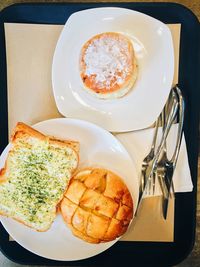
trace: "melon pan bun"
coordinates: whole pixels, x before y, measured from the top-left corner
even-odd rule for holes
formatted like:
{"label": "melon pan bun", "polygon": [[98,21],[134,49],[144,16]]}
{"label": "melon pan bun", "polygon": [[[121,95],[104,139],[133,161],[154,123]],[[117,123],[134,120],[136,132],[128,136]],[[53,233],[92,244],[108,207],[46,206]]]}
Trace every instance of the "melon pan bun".
{"label": "melon pan bun", "polygon": [[106,242],[111,241],[119,237],[126,232],[127,229],[133,216],[133,203],[131,195],[127,187],[123,181],[119,176],[108,170],[100,168],[86,168],[79,171],[71,180],[68,188],[60,205],[60,209],[64,220],[74,235],[87,242],[94,243]]}

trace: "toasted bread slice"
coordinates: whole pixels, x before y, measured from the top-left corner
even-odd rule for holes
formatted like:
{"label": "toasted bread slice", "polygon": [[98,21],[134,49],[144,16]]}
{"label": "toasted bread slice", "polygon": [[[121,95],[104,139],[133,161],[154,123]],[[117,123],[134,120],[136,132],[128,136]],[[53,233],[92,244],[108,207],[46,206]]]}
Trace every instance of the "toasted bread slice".
{"label": "toasted bread slice", "polygon": [[45,231],[49,229],[55,218],[57,205],[62,199],[67,187],[69,181],[73,173],[77,167],[79,158],[78,154],[79,150],[79,142],[70,141],[62,141],[45,135],[28,126],[23,123],[18,123],[11,138],[12,147],[8,154],[4,168],[0,170],[0,214],[10,217],[19,221],[28,226],[33,228],[38,231]]}

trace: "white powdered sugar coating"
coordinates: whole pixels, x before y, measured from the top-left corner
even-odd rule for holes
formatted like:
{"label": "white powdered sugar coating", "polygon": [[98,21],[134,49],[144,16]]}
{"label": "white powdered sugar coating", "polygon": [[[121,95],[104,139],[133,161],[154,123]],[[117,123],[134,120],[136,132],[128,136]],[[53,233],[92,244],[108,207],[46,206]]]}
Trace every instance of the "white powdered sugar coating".
{"label": "white powdered sugar coating", "polygon": [[111,35],[103,35],[98,38],[93,40],[89,45],[85,51],[84,60],[86,68],[85,71],[85,75],[92,76],[95,80],[95,84],[97,84],[99,89],[104,88],[108,89],[113,86],[117,84],[119,85],[123,83],[130,71],[129,46],[128,40],[119,36],[116,39],[116,34],[114,37]]}

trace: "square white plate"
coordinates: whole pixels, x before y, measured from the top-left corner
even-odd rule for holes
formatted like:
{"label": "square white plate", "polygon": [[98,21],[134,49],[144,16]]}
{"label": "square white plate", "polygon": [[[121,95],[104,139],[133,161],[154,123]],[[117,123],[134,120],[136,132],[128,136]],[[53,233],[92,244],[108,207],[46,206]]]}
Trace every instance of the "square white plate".
{"label": "square white plate", "polygon": [[[141,129],[149,126],[155,121],[162,109],[166,101],[172,85],[174,70],[174,53],[171,33],[168,27],[161,22],[153,18],[142,13],[127,9],[117,8],[95,8],[77,12],[71,15],[64,27],[58,40],[54,55],[52,69],[52,79],[54,96],[59,112],[67,117],[83,119],[97,124],[112,132],[121,132]],[[135,50],[139,72],[137,80],[135,84],[128,94],[121,98],[112,100],[106,100],[98,99],[84,91],[79,71],[79,59],[81,49],[85,42],[93,36],[103,32],[119,32],[129,37],[132,41]]]}

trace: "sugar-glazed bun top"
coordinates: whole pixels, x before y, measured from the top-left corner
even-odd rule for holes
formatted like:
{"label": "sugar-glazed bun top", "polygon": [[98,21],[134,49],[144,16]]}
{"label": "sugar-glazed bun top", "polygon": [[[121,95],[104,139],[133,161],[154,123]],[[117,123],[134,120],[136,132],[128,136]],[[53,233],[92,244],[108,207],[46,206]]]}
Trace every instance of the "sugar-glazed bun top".
{"label": "sugar-glazed bun top", "polygon": [[[121,34],[113,32],[107,32],[95,36],[86,42],[82,48],[80,60],[80,74],[85,87],[95,94],[98,94],[98,97],[106,98],[105,95],[113,93],[123,89],[129,85],[131,81],[134,83],[135,79],[136,65],[136,64],[133,46],[130,40],[125,36]],[[120,97],[122,95],[115,95],[116,97]]]}
{"label": "sugar-glazed bun top", "polygon": [[63,199],[61,203],[61,212],[64,219],[67,224],[72,231],[74,235],[88,242],[95,243],[105,242],[113,240],[122,235],[127,229],[133,215],[133,203],[131,195],[125,184],[119,176],[108,170],[97,168],[88,168],[78,172],[72,179]]}

